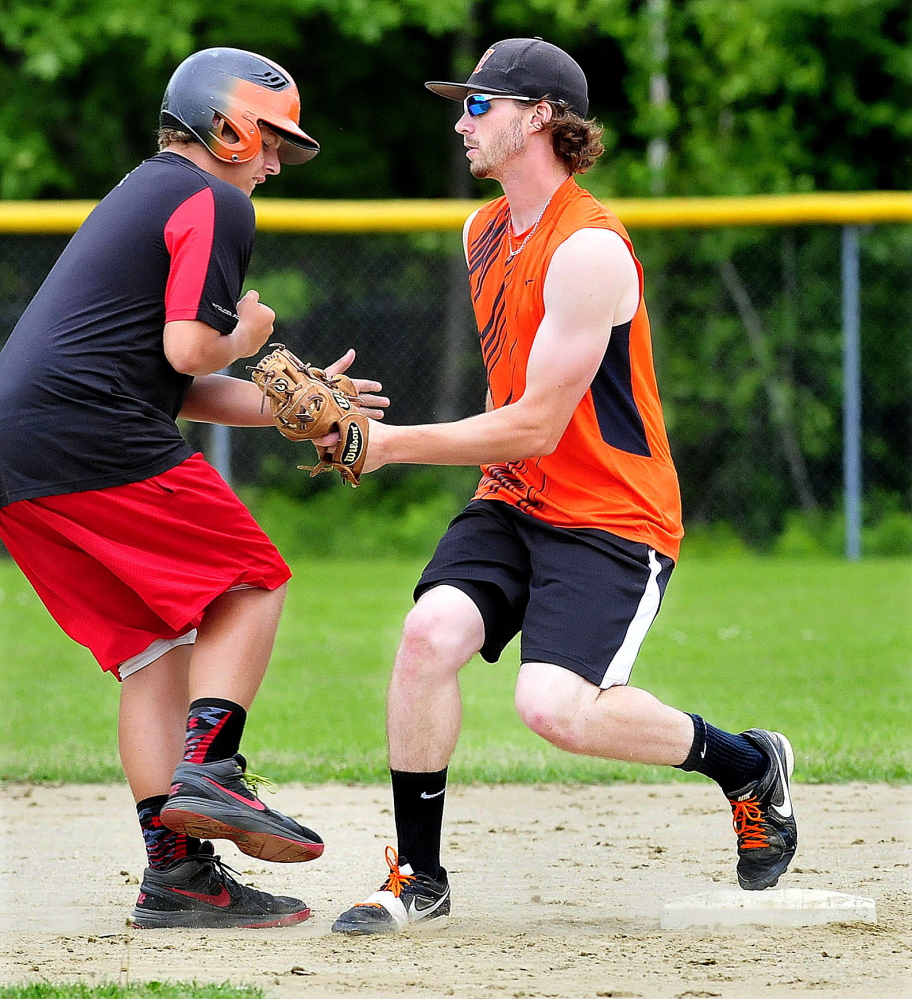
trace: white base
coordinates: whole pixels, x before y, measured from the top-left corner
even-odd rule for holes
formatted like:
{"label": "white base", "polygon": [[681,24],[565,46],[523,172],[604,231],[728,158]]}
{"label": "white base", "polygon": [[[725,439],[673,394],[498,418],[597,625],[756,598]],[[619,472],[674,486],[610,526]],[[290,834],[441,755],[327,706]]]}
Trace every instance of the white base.
{"label": "white base", "polygon": [[664,905],[660,923],[661,929],[682,929],[690,927],[721,927],[747,925],[782,926],[794,927],[830,923],[877,922],[875,903],[873,899],[825,890],[791,888],[787,889],[768,889],[764,891],[719,890],[681,898]]}

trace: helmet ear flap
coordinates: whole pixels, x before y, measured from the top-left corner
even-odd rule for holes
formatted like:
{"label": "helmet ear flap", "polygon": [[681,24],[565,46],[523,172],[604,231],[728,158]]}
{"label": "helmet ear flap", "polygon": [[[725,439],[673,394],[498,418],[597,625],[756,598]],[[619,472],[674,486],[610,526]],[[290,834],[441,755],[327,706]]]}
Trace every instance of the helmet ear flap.
{"label": "helmet ear flap", "polygon": [[255,156],[260,146],[261,138],[259,126],[256,120],[246,113],[241,116],[245,121],[236,121],[231,115],[215,112],[212,119],[211,135],[219,150],[220,158],[233,162],[245,162]]}

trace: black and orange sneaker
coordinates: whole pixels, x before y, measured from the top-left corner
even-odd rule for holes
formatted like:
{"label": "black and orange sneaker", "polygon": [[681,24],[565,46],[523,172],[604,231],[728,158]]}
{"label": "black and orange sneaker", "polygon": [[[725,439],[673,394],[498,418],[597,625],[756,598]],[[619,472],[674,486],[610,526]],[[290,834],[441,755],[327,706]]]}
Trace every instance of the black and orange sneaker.
{"label": "black and orange sneaker", "polygon": [[794,856],[797,846],[797,828],[790,792],[790,780],[794,767],[794,755],[789,741],[780,733],[752,729],[743,733],[770,761],[764,777],[728,796],[733,814],[733,824],[738,840],[738,856],[737,874],[741,889],[760,890],[775,886]]}
{"label": "black and orange sneaker", "polygon": [[306,920],[311,914],[309,907],[299,899],[272,895],[241,884],[228,874],[229,869],[214,852],[212,844],[205,841],[198,852],[161,870],[146,868],[138,898],[127,924],[139,928],[262,928],[290,925]]}
{"label": "black and orange sneaker", "polygon": [[260,785],[272,788],[272,781],[246,771],[245,757],[238,754],[230,759],[202,764],[183,762],[176,768],[172,781],[171,792],[161,812],[161,822],[173,831],[201,839],[229,839],[244,853],[265,861],[282,862],[308,861],[320,856],[325,848],[322,839],[314,832],[280,813],[269,808],[257,797],[256,788]]}
{"label": "black and orange sneaker", "polygon": [[446,925],[450,912],[450,892],[446,872],[442,868],[439,879],[434,879],[422,872],[415,872],[404,858],[399,858],[395,850],[388,846],[385,854],[390,873],[383,885],[363,902],[357,904],[339,916],[332,926],[332,932],[352,934],[382,934],[397,933],[416,925],[425,926],[433,921],[435,928]]}

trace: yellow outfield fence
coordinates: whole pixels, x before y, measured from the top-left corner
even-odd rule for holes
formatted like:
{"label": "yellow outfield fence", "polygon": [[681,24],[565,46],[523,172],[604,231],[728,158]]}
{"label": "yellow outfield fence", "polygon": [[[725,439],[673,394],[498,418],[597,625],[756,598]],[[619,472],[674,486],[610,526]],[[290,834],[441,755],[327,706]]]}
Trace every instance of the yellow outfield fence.
{"label": "yellow outfield fence", "polygon": [[[912,192],[857,192],[699,198],[605,199],[631,231],[644,267],[660,384],[679,470],[688,527],[728,525],[737,537],[764,551],[779,543],[805,544],[792,519],[798,513],[811,525],[830,515],[849,559],[862,553],[862,511],[884,508],[882,540],[866,540],[864,552],[894,553],[890,503],[909,520],[907,546],[912,552],[912,474],[905,460],[911,416],[908,386],[912,347]],[[394,404],[393,423],[427,423],[463,418],[483,409],[485,382],[458,231],[482,200],[299,200],[255,197],[258,234],[246,280],[276,312],[275,338],[308,360],[325,365],[350,345],[358,350],[358,371],[379,378]],[[69,239],[96,204],[86,201],[0,201],[0,347],[10,334]],[[294,470],[301,458],[281,435],[190,425],[185,431],[194,446],[203,449],[227,479],[241,485],[300,492],[308,488]],[[242,359],[232,373],[249,378]]]}
{"label": "yellow outfield fence", "polygon": [[[711,228],[734,226],[825,224],[855,224],[912,222],[912,192],[861,192],[685,198],[637,199],[610,199],[610,207],[629,228]],[[254,199],[260,230],[293,233],[361,233],[459,230],[469,214],[485,202],[468,200],[395,200],[383,201],[271,199]],[[0,234],[67,234],[75,231],[95,205],[93,201],[0,201]]]}

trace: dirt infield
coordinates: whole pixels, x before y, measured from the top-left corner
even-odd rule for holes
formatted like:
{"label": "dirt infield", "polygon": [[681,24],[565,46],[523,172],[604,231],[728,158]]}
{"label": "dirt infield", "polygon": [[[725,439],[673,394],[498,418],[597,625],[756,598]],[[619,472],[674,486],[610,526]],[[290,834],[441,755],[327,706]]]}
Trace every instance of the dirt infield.
{"label": "dirt infield", "polygon": [[879,923],[801,928],[662,931],[658,923],[664,903],[683,895],[734,886],[734,840],[724,799],[711,786],[458,787],[449,789],[444,850],[454,890],[454,913],[448,929],[383,939],[345,938],[329,933],[334,916],[381,883],[384,847],[394,830],[388,789],[343,786],[282,787],[274,804],[324,834],[328,845],[324,858],[306,865],[265,865],[223,844],[222,857],[259,888],[306,898],[315,917],[293,928],[253,931],[128,931],[125,926],[142,872],[143,855],[129,794],[124,787],[2,787],[2,851],[0,855],[0,983],[61,982],[213,981],[257,985],[274,999],[325,999],[359,994],[384,999],[398,997],[669,997],[884,999],[912,994],[912,868],[912,787],[798,785],[793,789],[801,841],[798,854],[782,887],[838,890],[876,899]]}

